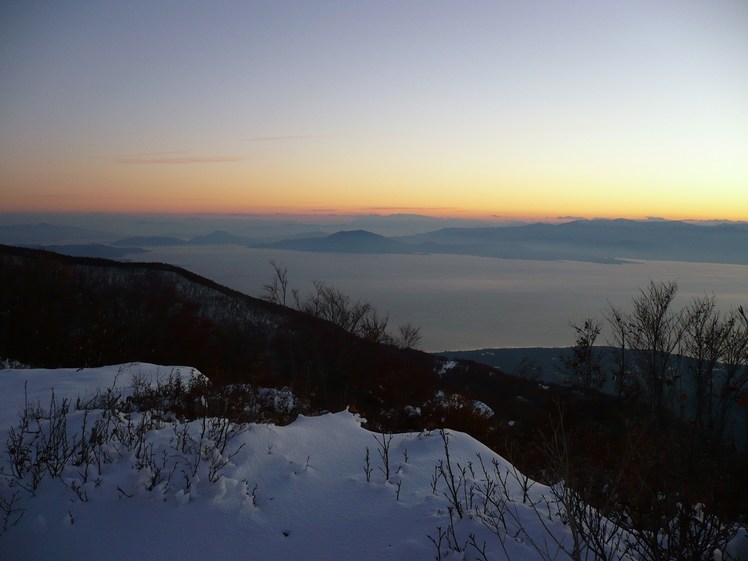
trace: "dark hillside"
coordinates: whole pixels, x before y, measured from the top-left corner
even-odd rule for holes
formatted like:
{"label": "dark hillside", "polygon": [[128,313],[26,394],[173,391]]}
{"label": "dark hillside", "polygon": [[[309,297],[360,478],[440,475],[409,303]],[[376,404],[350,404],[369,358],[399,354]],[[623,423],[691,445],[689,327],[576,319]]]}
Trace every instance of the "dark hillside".
{"label": "dark hillside", "polygon": [[[533,428],[537,415],[547,416],[547,404],[552,394],[534,382],[503,374],[500,370],[469,361],[458,361],[445,370],[446,359],[414,350],[407,350],[363,340],[324,320],[242,294],[175,266],[153,263],[127,263],[88,258],[77,258],[36,250],[0,245],[0,356],[38,367],[79,367],[134,361],[195,366],[216,383],[248,383],[267,386],[288,385],[314,408],[333,410],[351,405],[375,423],[383,423],[393,429],[419,429],[425,425],[440,426],[443,418],[452,418],[451,426],[479,433],[508,420],[516,420],[517,432]],[[491,420],[480,417],[469,405],[469,400],[481,400],[497,413]],[[447,396],[461,395],[467,406],[454,407],[434,397],[441,391]],[[406,406],[421,407],[422,416],[410,416],[404,413]]]}
{"label": "dark hillside", "polygon": [[38,250],[0,246],[0,356],[38,367],[89,366],[135,361],[195,366],[218,384],[242,382],[272,386],[289,385],[314,408],[340,409],[349,404],[376,418],[381,410],[411,403],[417,405],[432,396],[437,379],[435,371],[440,361],[427,354],[367,342],[326,321],[236,292],[177,267],[157,263],[135,264],[88,258],[76,258]]}

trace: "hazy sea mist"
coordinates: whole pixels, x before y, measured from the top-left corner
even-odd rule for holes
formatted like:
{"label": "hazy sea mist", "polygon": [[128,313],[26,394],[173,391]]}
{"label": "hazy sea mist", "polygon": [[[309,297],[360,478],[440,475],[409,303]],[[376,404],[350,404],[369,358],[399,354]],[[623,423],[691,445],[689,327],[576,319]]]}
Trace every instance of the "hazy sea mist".
{"label": "hazy sea mist", "polygon": [[324,281],[357,299],[370,301],[380,312],[389,312],[391,326],[408,321],[422,326],[423,337],[421,348],[428,351],[460,350],[493,347],[567,346],[574,342],[568,321],[580,322],[587,316],[601,317],[610,304],[628,309],[632,298],[651,280],[678,280],[680,288],[677,306],[685,305],[695,296],[715,294],[722,310],[748,304],[748,266],[660,261],[640,261],[617,265],[604,265],[584,262],[511,260],[456,255],[334,254],[252,249],[235,246],[192,247],[156,248],[151,253],[136,257],[137,261],[159,261],[177,265],[252,296],[263,296],[262,286],[272,278],[271,259],[286,265],[291,286],[307,295],[314,280]]}

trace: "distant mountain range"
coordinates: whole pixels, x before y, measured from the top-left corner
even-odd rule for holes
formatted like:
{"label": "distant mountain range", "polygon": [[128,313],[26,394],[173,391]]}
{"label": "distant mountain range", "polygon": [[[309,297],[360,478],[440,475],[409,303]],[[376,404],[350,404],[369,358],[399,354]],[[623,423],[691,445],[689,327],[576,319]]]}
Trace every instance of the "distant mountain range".
{"label": "distant mountain range", "polygon": [[101,230],[91,228],[52,224],[43,222],[32,224],[0,225],[0,243],[11,244],[41,244],[48,243],[52,240],[59,244],[81,243],[107,240],[108,234]]}
{"label": "distant mountain range", "polygon": [[221,245],[225,244],[242,245],[252,245],[257,243],[256,239],[233,234],[222,230],[217,230],[209,234],[194,237],[185,243],[192,245]]}
{"label": "distant mountain range", "polygon": [[51,245],[40,247],[40,249],[74,257],[87,257],[111,259],[120,259],[126,256],[148,253],[148,250],[138,247],[113,247],[109,245],[99,244],[71,244],[69,245]]}
{"label": "distant mountain range", "polygon": [[[567,260],[614,264],[632,260],[663,260],[717,263],[748,264],[748,223],[711,223],[706,225],[680,221],[599,220],[578,220],[559,224],[541,223],[493,227],[450,227],[413,235],[388,237],[363,229],[343,230],[330,234],[319,230],[305,234],[291,233],[283,239],[276,238],[271,242],[222,230],[186,239],[164,236],[133,236],[105,243],[98,241],[103,235],[100,231],[46,224],[10,226],[0,227],[0,242],[30,245],[72,255],[118,258],[129,253],[143,252],[145,248],[153,247],[230,244],[256,248],[331,253],[396,254],[418,253],[457,254],[509,259],[544,260]],[[41,245],[39,241],[49,239],[61,239],[57,245]]]}
{"label": "distant mountain range", "polygon": [[119,246],[140,246],[149,247],[162,246],[209,245],[236,244],[234,245],[249,245],[256,244],[258,240],[244,236],[237,235],[221,230],[217,230],[205,235],[195,236],[187,240],[174,237],[160,236],[137,236],[125,238],[112,242],[112,245]]}
{"label": "distant mountain range", "polygon": [[738,225],[701,226],[684,222],[668,221],[645,222],[628,220],[580,220],[561,224],[536,223],[528,225],[484,228],[446,228],[422,234],[389,238],[361,230],[339,232],[328,237],[286,240],[261,247],[301,251],[363,253],[437,253],[460,254],[512,259],[549,260],[572,260],[603,263],[618,263],[632,259],[664,260],[748,264],[748,228]]}
{"label": "distant mountain range", "polygon": [[287,239],[279,242],[261,245],[257,247],[313,252],[365,253],[413,253],[413,248],[407,244],[393,239],[363,230],[341,231],[325,237],[302,238],[298,239]]}
{"label": "distant mountain range", "polygon": [[153,247],[162,246],[160,247],[187,245],[186,241],[178,238],[163,236],[134,236],[112,242],[112,245],[117,246],[132,246]]}

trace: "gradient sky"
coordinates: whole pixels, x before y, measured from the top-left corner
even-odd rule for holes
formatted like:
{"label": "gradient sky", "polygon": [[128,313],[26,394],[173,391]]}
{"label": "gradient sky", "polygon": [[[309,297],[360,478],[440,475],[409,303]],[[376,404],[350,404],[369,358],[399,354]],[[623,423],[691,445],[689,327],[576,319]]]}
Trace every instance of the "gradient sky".
{"label": "gradient sky", "polygon": [[245,212],[415,212],[435,215],[525,217],[585,216],[748,219],[748,2],[741,0],[514,1],[464,2],[438,0],[254,2],[43,2],[6,0],[0,6],[0,211]]}

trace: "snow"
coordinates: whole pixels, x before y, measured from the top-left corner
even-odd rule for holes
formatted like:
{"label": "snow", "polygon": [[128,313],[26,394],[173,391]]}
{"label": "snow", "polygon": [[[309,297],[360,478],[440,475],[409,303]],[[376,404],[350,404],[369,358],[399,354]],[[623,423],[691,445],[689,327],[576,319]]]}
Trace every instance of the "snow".
{"label": "snow", "polygon": [[97,391],[105,392],[110,389],[124,397],[131,395],[133,391],[133,381],[139,380],[153,386],[158,382],[166,380],[169,376],[179,376],[185,383],[192,375],[203,376],[195,368],[181,366],[171,366],[167,367],[144,363],[135,362],[126,364],[96,368],[77,369],[73,368],[47,369],[10,369],[0,370],[0,429],[4,429],[17,422],[20,409],[24,406],[24,389],[29,403],[38,402],[47,407],[53,390],[57,400],[68,399],[75,402],[78,397],[84,402],[94,396]]}
{"label": "snow", "polygon": [[475,399],[472,403],[473,409],[481,416],[485,418],[490,418],[494,416],[495,412],[488,405],[483,402]]}
{"label": "snow", "polygon": [[[312,417],[299,416],[291,425],[253,424],[238,429],[223,450],[201,438],[199,454],[190,456],[185,447],[199,438],[202,420],[189,423],[165,422],[145,433],[145,447],[151,447],[154,464],[138,470],[134,451],[112,455],[112,461],[103,465],[101,475],[84,480],[81,467],[68,466],[60,478],[44,477],[33,496],[26,492],[16,506],[24,512],[19,520],[0,533],[0,559],[7,561],[78,559],[132,560],[137,559],[308,560],[406,560],[438,558],[434,540],[450,526],[447,478],[434,481],[435,469],[445,458],[444,440],[439,432],[395,434],[389,438],[365,430],[365,420],[349,411]],[[522,525],[526,533],[517,539],[504,537],[505,553],[496,534],[480,521],[481,510],[477,505],[461,519],[454,516],[454,534],[462,546],[473,533],[477,544],[486,544],[486,560],[542,558],[531,544],[552,543],[544,532],[552,532],[556,539],[568,539],[568,528],[556,519],[550,522],[522,501],[521,475],[508,462],[465,433],[446,431],[451,464],[458,473],[461,465],[472,482],[483,478],[478,462],[507,476],[509,527]],[[3,445],[25,402],[48,407],[53,388],[57,401],[95,395],[97,390],[132,391],[132,374],[152,383],[171,374],[187,377],[200,374],[192,369],[136,363],[92,369],[26,370],[0,370],[0,438]],[[0,497],[6,502],[17,487],[11,487],[7,451],[1,456]],[[68,432],[80,434],[86,413],[69,409]],[[466,552],[442,551],[442,560],[483,558],[469,545]],[[550,495],[547,487],[531,482],[530,496],[544,506],[541,495]],[[148,490],[156,466],[175,471]],[[383,457],[385,441],[389,458],[389,479]],[[129,421],[142,422],[148,414],[136,413]],[[210,473],[209,465],[220,466],[218,478]],[[477,472],[473,478],[465,466],[470,466]],[[199,455],[203,459],[196,468],[194,462]]]}
{"label": "snow", "polygon": [[450,360],[443,363],[440,367],[437,373],[439,376],[443,376],[451,370],[458,366],[457,362],[453,360]]}

